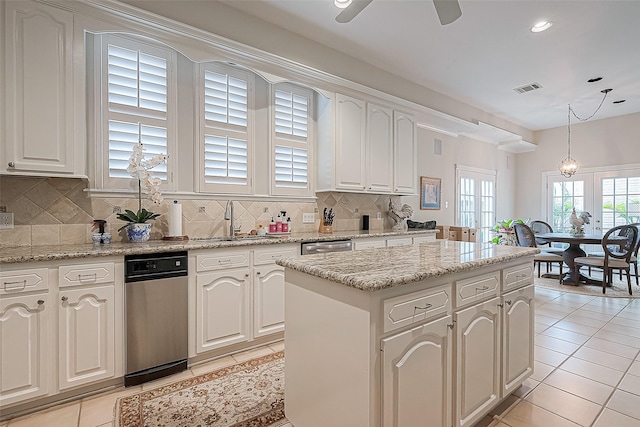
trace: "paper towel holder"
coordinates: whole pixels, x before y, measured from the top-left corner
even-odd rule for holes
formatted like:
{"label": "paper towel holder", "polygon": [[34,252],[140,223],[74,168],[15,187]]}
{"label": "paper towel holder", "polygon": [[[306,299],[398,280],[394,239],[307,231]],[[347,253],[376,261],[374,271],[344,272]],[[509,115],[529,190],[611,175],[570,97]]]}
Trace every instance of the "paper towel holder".
{"label": "paper towel holder", "polygon": [[[165,236],[161,239],[163,240],[168,241],[184,241],[189,240],[189,237],[185,235],[182,235],[178,236]],[[175,200],[172,202],[177,205],[179,201]],[[169,229],[171,229],[171,226],[169,226]],[[181,213],[181,207],[180,209],[179,213],[180,211]]]}

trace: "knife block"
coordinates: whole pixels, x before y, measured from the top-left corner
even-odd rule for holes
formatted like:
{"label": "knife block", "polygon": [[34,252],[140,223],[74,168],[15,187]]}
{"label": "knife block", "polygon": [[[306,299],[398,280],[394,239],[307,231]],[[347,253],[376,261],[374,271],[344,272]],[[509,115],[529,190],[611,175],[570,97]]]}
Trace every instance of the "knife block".
{"label": "knife block", "polygon": [[319,233],[328,234],[334,233],[333,232],[333,226],[331,225],[326,225],[320,224],[319,229]]}

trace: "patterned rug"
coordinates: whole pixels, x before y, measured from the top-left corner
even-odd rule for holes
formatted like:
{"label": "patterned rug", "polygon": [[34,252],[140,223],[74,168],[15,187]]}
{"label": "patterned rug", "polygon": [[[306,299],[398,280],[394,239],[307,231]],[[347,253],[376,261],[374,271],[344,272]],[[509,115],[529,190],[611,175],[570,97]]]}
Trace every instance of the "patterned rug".
{"label": "patterned rug", "polygon": [[252,427],[278,427],[287,423],[284,414],[284,351],[255,359],[185,380],[118,399],[116,403],[115,426],[120,427]]}

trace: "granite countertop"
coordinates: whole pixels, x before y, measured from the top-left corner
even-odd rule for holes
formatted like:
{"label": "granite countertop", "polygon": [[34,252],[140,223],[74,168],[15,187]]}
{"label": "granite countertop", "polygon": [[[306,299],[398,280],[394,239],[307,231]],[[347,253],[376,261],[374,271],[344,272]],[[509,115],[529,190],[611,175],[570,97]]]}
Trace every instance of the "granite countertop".
{"label": "granite countertop", "polygon": [[527,256],[533,256],[541,251],[535,248],[507,246],[490,243],[475,243],[441,240],[435,242],[423,243],[415,245],[313,255],[276,260],[276,264],[298,271],[362,290],[373,291],[419,281],[427,278],[462,272]]}
{"label": "granite countertop", "polygon": [[173,241],[155,240],[142,243],[134,243],[124,242],[105,245],[83,244],[67,245],[33,246],[0,247],[0,264],[29,262],[120,255],[126,255],[217,248],[223,248],[290,243],[298,243],[314,241],[324,241],[378,237],[403,236],[412,236],[418,234],[435,234],[437,230],[419,230],[404,232],[388,231],[345,231],[323,234],[315,232],[307,233],[292,233],[288,235],[272,235],[267,237],[251,238],[247,239],[239,238],[233,241],[218,240],[214,238],[201,240],[195,239],[184,241]]}

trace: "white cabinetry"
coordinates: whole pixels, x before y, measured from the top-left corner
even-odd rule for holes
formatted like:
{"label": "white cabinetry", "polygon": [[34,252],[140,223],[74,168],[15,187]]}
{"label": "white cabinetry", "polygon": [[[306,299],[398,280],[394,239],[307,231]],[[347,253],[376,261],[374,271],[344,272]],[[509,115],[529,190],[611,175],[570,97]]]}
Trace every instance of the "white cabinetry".
{"label": "white cabinetry", "polygon": [[[54,354],[49,335],[49,328],[52,321],[51,310],[46,291],[30,293],[22,293],[16,296],[0,295],[0,345],[2,349],[0,407],[42,396],[46,396],[50,391],[51,386],[49,380],[51,369],[49,362]],[[14,282],[15,278],[2,272],[3,283]],[[30,274],[27,270],[24,274]]]}
{"label": "white cabinetry", "polygon": [[451,342],[450,315],[384,339],[381,344],[382,356],[382,426],[389,427],[427,425],[435,427],[449,427],[451,414],[451,387],[452,383]]}
{"label": "white cabinetry", "polygon": [[345,95],[336,94],[335,109],[335,189],[340,190],[365,191],[365,174],[366,170],[365,159],[365,129],[366,117],[365,102]]}
{"label": "white cabinetry", "polygon": [[[122,282],[118,285],[119,297],[116,301],[116,293],[115,276],[123,277],[123,272],[119,267],[117,271],[115,262],[67,265],[59,266],[58,317],[58,332],[59,358],[58,375],[60,391],[121,375],[122,369],[116,369],[116,360],[121,367],[124,335],[122,327]],[[115,318],[119,313],[120,321]]]}
{"label": "white cabinetry", "polygon": [[354,250],[361,250],[368,249],[381,248],[386,247],[386,238],[367,238],[363,239],[354,239]]}
{"label": "white cabinetry", "polygon": [[369,103],[368,102],[367,107],[366,142],[366,190],[378,193],[391,193],[393,186],[393,161],[394,157],[393,146],[393,111],[392,109]]}
{"label": "white cabinetry", "polygon": [[417,172],[417,128],[415,119],[413,116],[394,110],[393,119],[394,138],[393,143],[394,151],[393,156],[394,162],[393,171],[394,193],[405,194],[417,194],[418,181]]}
{"label": "white cabinetry", "polygon": [[503,327],[502,344],[502,396],[506,396],[516,390],[524,380],[533,373],[534,353],[530,337],[534,336],[534,285],[529,285],[505,294],[502,298],[502,323]]}
{"label": "white cabinetry", "polygon": [[391,238],[387,238],[387,242],[386,243],[387,247],[404,246],[412,245],[413,241],[412,237],[389,237]]}
{"label": "white cabinetry", "polygon": [[74,85],[73,52],[73,13],[31,1],[9,1],[0,6],[5,8],[4,14],[5,64],[5,74],[6,126],[1,137],[3,141],[0,168],[1,173],[54,175],[65,176],[85,174],[84,155],[84,140],[76,142],[74,138]]}

